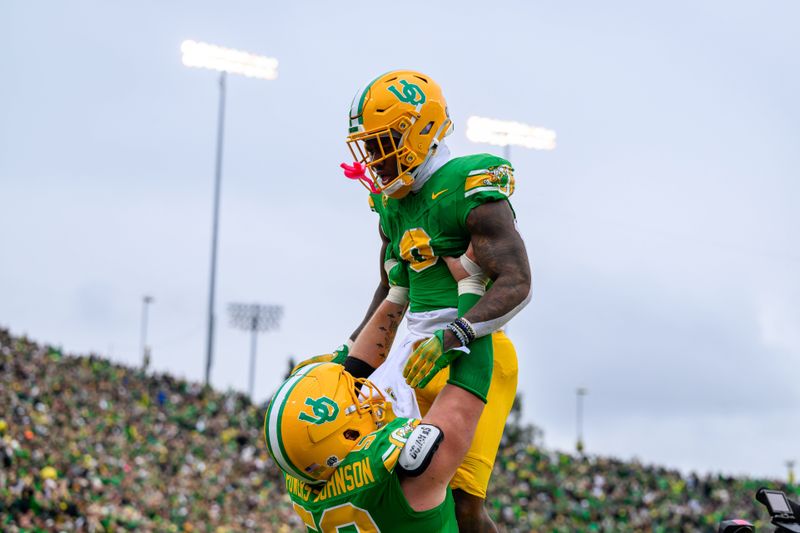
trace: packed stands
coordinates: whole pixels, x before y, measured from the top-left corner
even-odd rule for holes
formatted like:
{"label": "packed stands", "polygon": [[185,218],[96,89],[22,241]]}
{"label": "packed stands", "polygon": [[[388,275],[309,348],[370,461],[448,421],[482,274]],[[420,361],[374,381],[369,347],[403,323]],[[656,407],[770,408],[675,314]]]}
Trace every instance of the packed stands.
{"label": "packed stands", "polygon": [[[97,356],[73,357],[0,329],[0,530],[12,532],[65,531],[170,531],[176,532],[303,531],[284,491],[281,474],[267,455],[262,438],[263,406],[254,406],[241,393],[221,393],[163,374],[150,374],[115,364]],[[753,500],[754,490],[766,482],[717,476],[682,475],[677,471],[602,457],[581,457],[545,450],[533,443],[529,432],[513,428],[500,451],[488,500],[495,519],[505,531],[587,532],[670,531],[711,531],[721,518],[735,515],[752,519],[766,516]],[[796,494],[790,487],[769,483]]]}

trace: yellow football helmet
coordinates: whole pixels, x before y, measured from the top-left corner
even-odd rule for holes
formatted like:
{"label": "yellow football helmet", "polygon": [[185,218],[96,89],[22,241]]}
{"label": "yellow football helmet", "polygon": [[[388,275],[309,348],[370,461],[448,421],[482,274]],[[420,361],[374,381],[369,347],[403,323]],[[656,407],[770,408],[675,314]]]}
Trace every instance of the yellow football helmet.
{"label": "yellow football helmet", "polygon": [[[314,363],[301,368],[281,385],[270,402],[265,419],[265,437],[270,454],[284,472],[308,483],[324,482],[331,476],[336,468],[363,436],[373,432],[389,422],[393,416],[390,405],[379,390],[367,379],[354,379],[341,365],[332,363]],[[362,384],[360,393],[355,389],[358,383]]]}
{"label": "yellow football helmet", "polygon": [[[415,176],[415,172],[434,152],[440,141],[454,130],[440,86],[429,77],[418,72],[407,70],[397,70],[382,75],[369,83],[354,96],[349,113],[349,132],[347,142],[355,161],[365,166],[371,177],[372,187],[365,183],[367,188],[394,198],[401,198],[409,192]],[[396,156],[397,176],[385,183],[376,170],[384,164],[385,160]],[[371,141],[372,153],[367,150],[367,145]]]}

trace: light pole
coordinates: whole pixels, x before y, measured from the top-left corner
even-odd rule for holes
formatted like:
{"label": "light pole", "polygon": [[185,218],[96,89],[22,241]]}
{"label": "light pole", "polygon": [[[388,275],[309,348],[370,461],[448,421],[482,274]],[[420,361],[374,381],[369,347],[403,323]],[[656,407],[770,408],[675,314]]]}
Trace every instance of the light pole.
{"label": "light pole", "polygon": [[219,208],[221,181],[226,90],[226,76],[228,72],[261,79],[270,80],[277,79],[278,59],[261,56],[238,50],[231,49],[205,43],[186,40],[181,44],[182,62],[185,66],[214,70],[220,72],[219,82],[220,90],[218,110],[218,119],[213,210],[210,277],[209,287],[206,353],[205,384],[209,385],[213,354],[215,318],[214,312],[215,302],[216,268],[219,216]]}
{"label": "light pole", "polygon": [[577,403],[577,435],[576,448],[577,452],[582,454],[584,450],[583,431],[583,397],[588,394],[588,389],[580,387],[576,389]]}
{"label": "light pole", "polygon": [[239,329],[250,331],[251,335],[250,369],[248,395],[253,400],[256,359],[256,352],[257,336],[259,332],[278,329],[283,313],[283,306],[269,305],[230,303],[228,307],[231,325]]}
{"label": "light pole", "polygon": [[143,371],[146,371],[149,365],[150,359],[150,350],[146,343],[148,320],[148,308],[150,304],[154,302],[154,297],[145,294],[142,299],[142,313],[141,326],[140,349],[142,356],[142,367]]}
{"label": "light pole", "polygon": [[790,486],[795,484],[795,475],[794,471],[795,461],[793,460],[787,460],[785,463],[787,467],[788,471],[788,475],[787,482]]}
{"label": "light pole", "polygon": [[556,135],[555,131],[542,127],[532,126],[517,122],[499,120],[475,116],[468,117],[466,136],[471,142],[484,143],[504,147],[504,158],[509,161],[511,145],[518,146],[530,149],[543,150],[553,150],[556,146]]}

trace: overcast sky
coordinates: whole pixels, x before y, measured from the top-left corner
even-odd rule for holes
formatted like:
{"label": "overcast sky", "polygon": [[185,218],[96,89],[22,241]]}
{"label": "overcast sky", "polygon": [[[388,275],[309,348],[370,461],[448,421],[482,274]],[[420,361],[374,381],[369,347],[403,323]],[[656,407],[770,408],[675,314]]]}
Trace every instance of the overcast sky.
{"label": "overcast sky", "polygon": [[218,87],[216,73],[181,66],[179,46],[188,37],[279,58],[281,75],[275,82],[229,77],[220,230],[215,387],[246,390],[250,336],[229,326],[224,308],[230,301],[282,304],[286,313],[280,330],[260,336],[257,397],[267,398],[285,371],[287,357],[320,354],[343,342],[360,320],[377,282],[378,226],[362,188],[342,177],[337,164],[350,159],[345,143],[348,107],[355,91],[381,72],[397,68],[419,69],[442,84],[457,129],[448,141],[455,155],[500,149],[468,142],[463,127],[470,114],[516,120],[556,130],[559,147],[550,153],[511,149],[518,183],[513,201],[534,269],[534,301],[509,326],[518,350],[526,420],[543,427],[547,446],[571,451],[575,440],[575,387],[587,386],[585,437],[588,451],[689,469],[785,476],[785,459],[800,459],[800,275],[800,34],[798,1],[545,2],[541,1],[355,2],[48,2],[0,0],[0,325],[75,353],[97,352],[128,364],[138,364],[142,294],[152,294],[149,336],[155,368],[198,380],[203,377]]}

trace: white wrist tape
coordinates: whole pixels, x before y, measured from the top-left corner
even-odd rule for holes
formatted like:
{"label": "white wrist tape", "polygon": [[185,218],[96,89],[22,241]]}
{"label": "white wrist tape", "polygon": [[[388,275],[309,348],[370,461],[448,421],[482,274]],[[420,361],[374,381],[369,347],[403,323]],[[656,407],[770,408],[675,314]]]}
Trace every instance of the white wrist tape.
{"label": "white wrist tape", "polygon": [[409,299],[408,295],[409,293],[409,289],[405,287],[395,286],[391,286],[386,297],[386,300],[399,305],[403,305],[407,304]]}
{"label": "white wrist tape", "polygon": [[470,276],[477,275],[485,275],[485,273],[481,267],[475,262],[469,258],[466,254],[462,254],[459,258],[462,266],[467,272]]}
{"label": "white wrist tape", "polygon": [[475,294],[481,296],[485,293],[485,289],[488,278],[483,270],[479,265],[463,254],[459,258],[462,266],[467,272],[469,276],[463,279],[458,282],[458,294]]}
{"label": "white wrist tape", "polygon": [[482,297],[485,293],[486,282],[484,278],[477,276],[470,276],[463,279],[458,282],[458,295],[467,294],[475,294]]}

